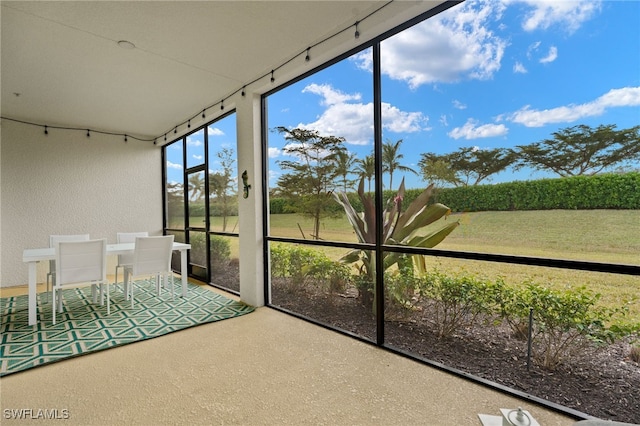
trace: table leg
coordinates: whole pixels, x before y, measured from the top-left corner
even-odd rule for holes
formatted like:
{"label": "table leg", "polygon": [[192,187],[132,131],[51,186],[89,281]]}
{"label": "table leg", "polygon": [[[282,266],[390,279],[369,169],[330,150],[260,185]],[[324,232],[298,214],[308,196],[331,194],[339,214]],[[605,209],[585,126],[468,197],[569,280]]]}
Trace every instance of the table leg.
{"label": "table leg", "polygon": [[181,259],[181,269],[182,291],[182,297],[187,297],[188,270],[187,259],[187,250],[182,250],[180,251]]}
{"label": "table leg", "polygon": [[29,278],[28,287],[28,325],[35,325],[37,321],[37,297],[36,274],[36,268],[37,262],[28,262],[28,274]]}

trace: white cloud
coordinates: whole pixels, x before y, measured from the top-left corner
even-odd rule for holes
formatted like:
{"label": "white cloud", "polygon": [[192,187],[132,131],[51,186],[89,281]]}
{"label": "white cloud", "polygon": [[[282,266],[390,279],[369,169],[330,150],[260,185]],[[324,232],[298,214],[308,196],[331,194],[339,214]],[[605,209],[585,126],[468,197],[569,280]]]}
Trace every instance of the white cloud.
{"label": "white cloud", "polygon": [[203,144],[203,142],[199,140],[195,139],[190,136],[188,136],[187,139],[187,145],[192,146],[202,146]]}
{"label": "white cloud", "polygon": [[331,105],[342,104],[354,100],[360,100],[362,96],[358,93],[354,94],[345,94],[340,91],[335,89],[329,84],[320,85],[313,83],[303,88],[302,93],[311,93],[319,95],[322,97],[321,105]]}
{"label": "white cloud", "polygon": [[[382,42],[381,62],[382,72],[393,79],[406,82],[412,90],[426,84],[451,83],[467,79],[483,80],[492,78],[499,69],[508,42],[490,30],[488,26],[498,22],[507,6],[521,3],[527,8],[521,25],[526,31],[545,30],[556,25],[571,33],[592,17],[601,9],[601,0],[504,0],[499,1],[467,1],[406,30]],[[372,55],[369,49],[355,55],[352,59],[359,68],[372,71]],[[545,63],[553,62],[557,57],[557,47],[551,47],[546,56],[539,61]],[[540,47],[540,41],[529,46],[528,57]],[[514,68],[514,72],[522,73],[526,72],[525,66],[518,62]]]}
{"label": "white cloud", "polygon": [[439,120],[440,124],[444,126],[444,127],[448,127],[448,120],[447,116],[443,114],[444,115],[441,115]]}
{"label": "white cloud", "polygon": [[408,112],[402,111],[396,107],[388,103],[381,103],[382,113],[382,123],[383,129],[398,133],[411,133],[429,129],[426,125],[429,119],[425,117],[422,112]]}
{"label": "white cloud", "polygon": [[211,136],[223,136],[224,134],[224,133],[221,129],[214,127],[208,127],[208,135]]}
{"label": "white cloud", "polygon": [[269,170],[268,174],[269,176],[269,182],[274,182],[278,179],[281,174],[281,172],[272,170]]}
{"label": "white cloud", "polygon": [[542,43],[539,41],[537,41],[529,46],[527,50],[527,56],[530,60],[532,56],[535,51],[536,53]]}
{"label": "white cloud", "polygon": [[[300,123],[297,127],[307,129],[316,130],[322,135],[330,135],[344,137],[347,143],[358,145],[369,145],[373,139],[373,103],[353,102],[361,100],[361,94],[345,94],[328,85],[311,84],[303,89],[303,92],[312,93],[322,96],[321,105],[328,106],[315,122],[307,123]],[[426,126],[428,119],[422,112],[407,112],[387,103],[382,103],[383,129],[393,132],[416,132],[429,129]]]}
{"label": "white cloud", "polygon": [[201,155],[192,155],[193,158],[197,160],[203,160],[204,157]]}
{"label": "white cloud", "polygon": [[171,161],[167,161],[166,164],[167,169],[173,169],[182,170],[183,168],[181,164],[173,163]]}
{"label": "white cloud", "polygon": [[517,61],[514,65],[513,70],[514,73],[517,73],[524,74],[528,72],[526,68],[522,63],[518,62]]}
{"label": "white cloud", "polygon": [[280,156],[281,152],[279,148],[273,147],[269,147],[268,150],[268,157],[271,158],[276,158]]}
{"label": "white cloud", "polygon": [[540,59],[540,63],[548,63],[552,62],[556,60],[558,56],[557,47],[553,46],[551,46],[548,53],[546,57]]}
{"label": "white cloud", "polygon": [[463,138],[469,140],[474,139],[507,135],[508,131],[507,127],[502,124],[490,124],[478,125],[477,120],[470,119],[461,127],[454,128],[448,135],[454,139],[459,139]]}
{"label": "white cloud", "polygon": [[322,135],[331,135],[344,137],[347,142],[356,145],[366,145],[373,139],[373,107],[372,103],[364,104],[359,103],[355,104],[343,103],[345,104],[336,104],[329,106],[315,122],[307,123],[300,123],[298,127],[312,130],[316,130]]}
{"label": "white cloud", "polygon": [[540,127],[552,123],[564,123],[573,122],[586,117],[590,117],[602,115],[608,108],[619,107],[640,106],[640,87],[628,87],[619,89],[613,89],[593,101],[577,105],[571,104],[567,106],[561,106],[549,109],[539,110],[533,109],[528,105],[509,115],[505,118],[513,122],[525,125],[527,127]]}
{"label": "white cloud", "polygon": [[522,28],[527,31],[532,31],[540,29],[545,30],[553,26],[556,26],[565,30],[570,33],[575,32],[586,21],[592,18],[601,8],[602,2],[598,0],[573,0],[569,1],[549,0],[507,0],[504,4],[520,3],[524,3],[532,9],[526,14],[522,24]]}
{"label": "white cloud", "polygon": [[[472,3],[461,4],[426,21],[408,29],[382,42],[381,62],[382,72],[393,79],[406,82],[413,90],[423,85],[441,82],[449,83],[464,79],[489,79],[500,67],[500,63],[507,43],[487,29],[487,21],[499,17],[504,7],[500,2]],[[353,57],[359,67],[371,70],[371,55],[368,51]]]}
{"label": "white cloud", "polygon": [[453,100],[452,103],[453,103],[453,107],[460,110],[463,110],[467,108],[467,105],[457,100]]}

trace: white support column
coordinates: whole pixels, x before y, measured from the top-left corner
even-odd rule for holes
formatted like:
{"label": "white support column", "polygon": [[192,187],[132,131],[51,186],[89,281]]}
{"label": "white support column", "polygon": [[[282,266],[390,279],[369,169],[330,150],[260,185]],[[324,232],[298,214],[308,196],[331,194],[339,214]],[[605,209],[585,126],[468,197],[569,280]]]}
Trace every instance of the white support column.
{"label": "white support column", "polygon": [[[237,100],[236,106],[238,151],[238,170],[240,254],[239,262],[240,268],[240,297],[243,302],[253,306],[264,306],[264,278],[262,205],[263,201],[262,192],[261,126],[261,117],[260,96],[247,91],[246,96]],[[246,169],[248,177],[248,183],[251,187],[247,198],[243,198],[243,185],[242,174]]]}

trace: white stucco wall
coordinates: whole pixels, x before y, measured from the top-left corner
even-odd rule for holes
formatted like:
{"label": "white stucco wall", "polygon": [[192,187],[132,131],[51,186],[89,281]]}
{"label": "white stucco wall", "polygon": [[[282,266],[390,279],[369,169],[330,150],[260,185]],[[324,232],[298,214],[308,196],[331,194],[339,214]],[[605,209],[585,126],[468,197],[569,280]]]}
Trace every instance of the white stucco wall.
{"label": "white stucco wall", "polygon": [[[150,143],[130,140],[125,143],[122,137],[93,133],[87,139],[86,132],[50,129],[47,136],[40,127],[2,120],[0,155],[1,232],[0,237],[1,252],[0,273],[2,287],[28,284],[27,266],[21,261],[24,248],[48,247],[50,234],[89,233],[92,238],[107,238],[109,243],[114,243],[117,232],[146,230],[152,235],[160,235],[162,231],[162,193],[161,148]],[[48,265],[40,264],[38,268],[38,282],[44,281]]]}

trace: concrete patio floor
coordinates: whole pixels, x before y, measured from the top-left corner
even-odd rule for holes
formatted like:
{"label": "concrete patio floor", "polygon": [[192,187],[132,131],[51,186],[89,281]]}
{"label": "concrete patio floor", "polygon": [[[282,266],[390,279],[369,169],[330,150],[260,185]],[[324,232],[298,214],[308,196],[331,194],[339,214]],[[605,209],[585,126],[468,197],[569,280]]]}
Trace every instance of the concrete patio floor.
{"label": "concrete patio floor", "polygon": [[[248,315],[192,328],[157,338],[67,360],[0,378],[3,424],[43,424],[43,419],[21,420],[13,419],[9,410],[32,409],[54,409],[69,414],[65,424],[99,425],[131,424],[330,425],[481,425],[478,414],[500,415],[499,409],[522,407],[530,412],[541,425],[572,425],[575,420],[536,404],[510,396],[269,308],[263,307]],[[21,289],[2,290],[4,297]]]}

